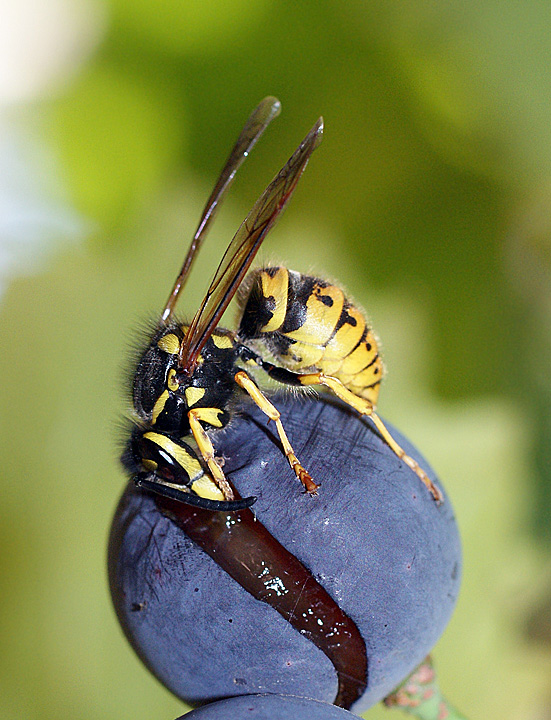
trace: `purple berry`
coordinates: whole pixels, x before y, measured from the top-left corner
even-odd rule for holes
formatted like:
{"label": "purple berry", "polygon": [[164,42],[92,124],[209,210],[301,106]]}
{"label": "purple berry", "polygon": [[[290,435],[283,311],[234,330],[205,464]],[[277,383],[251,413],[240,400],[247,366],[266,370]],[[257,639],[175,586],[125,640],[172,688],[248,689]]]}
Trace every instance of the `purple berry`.
{"label": "purple berry", "polygon": [[330,704],[301,697],[284,695],[260,695],[256,694],[229,698],[198,708],[176,720],[234,720],[238,718],[245,718],[250,720],[354,720],[355,716],[343,709]]}
{"label": "purple berry", "polygon": [[[241,495],[259,497],[252,509],[269,532],[310,571],[313,577],[357,626],[367,650],[367,688],[351,709],[361,713],[387,695],[430,651],[450,618],[459,590],[461,559],[458,533],[449,499],[439,506],[416,475],[384,443],[368,421],[332,402],[277,397],[274,401],[298,457],[321,487],[317,498],[304,495],[263,415],[251,407],[225,432],[213,437],[217,453],[226,459],[224,470]],[[138,654],[157,677],[178,696],[192,704],[252,693],[283,693],[334,702],[339,686],[336,669],[327,655],[268,604],[253,597],[159,510],[154,497],[129,487],[115,514],[110,542],[109,565],[112,595],[121,624]],[[389,427],[396,440],[432,475],[426,462],[399,433]],[[278,577],[266,578],[276,592]],[[315,605],[311,610],[313,623],[318,617]]]}

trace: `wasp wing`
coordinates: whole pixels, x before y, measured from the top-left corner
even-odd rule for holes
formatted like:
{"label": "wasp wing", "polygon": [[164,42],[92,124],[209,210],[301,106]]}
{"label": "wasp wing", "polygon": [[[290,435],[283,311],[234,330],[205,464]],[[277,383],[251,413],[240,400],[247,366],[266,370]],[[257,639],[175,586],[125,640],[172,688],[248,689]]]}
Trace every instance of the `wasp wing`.
{"label": "wasp wing", "polygon": [[264,238],[278,218],[292,195],[312,153],[321,142],[324,121],[320,118],[288,161],[264,192],[241,225],[228,247],[222,259],[204,299],[190,326],[181,350],[180,361],[181,370],[187,374],[192,374],[201,350],[214,330],[248,270]]}
{"label": "wasp wing", "polygon": [[184,286],[194,260],[203,242],[220,203],[233,180],[237,171],[271,121],[279,114],[281,108],[280,101],[270,96],[263,99],[251,114],[241,132],[230,154],[215,186],[207,201],[180,272],[177,278],[161,315],[161,323],[165,323],[170,319],[179,296]]}

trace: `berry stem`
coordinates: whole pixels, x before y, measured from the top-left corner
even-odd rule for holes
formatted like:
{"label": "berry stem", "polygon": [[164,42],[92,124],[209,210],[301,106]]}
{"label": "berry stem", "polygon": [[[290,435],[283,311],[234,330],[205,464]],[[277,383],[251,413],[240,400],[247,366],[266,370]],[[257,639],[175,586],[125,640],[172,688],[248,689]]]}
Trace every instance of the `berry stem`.
{"label": "berry stem", "polygon": [[414,716],[420,720],[468,720],[465,716],[451,706],[442,694],[438,685],[434,668],[429,655],[425,660],[402,682],[395,691],[384,699],[384,704],[388,707],[393,707],[401,709],[407,713]]}

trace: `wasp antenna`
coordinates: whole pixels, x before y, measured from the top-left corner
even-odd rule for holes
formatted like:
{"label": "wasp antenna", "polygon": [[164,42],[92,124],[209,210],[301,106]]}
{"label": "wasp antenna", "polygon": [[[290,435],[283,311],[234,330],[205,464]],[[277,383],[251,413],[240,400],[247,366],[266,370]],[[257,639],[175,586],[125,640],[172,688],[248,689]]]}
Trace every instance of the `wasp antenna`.
{"label": "wasp antenna", "polygon": [[280,114],[281,104],[279,100],[271,95],[262,100],[250,115],[237,140],[221,172],[217,182],[206,203],[183,264],[160,318],[160,325],[166,324],[173,312],[178,298],[183,289],[195,258],[206,236],[211,223],[214,218],[219,205],[233,181],[237,171],[271,121]]}
{"label": "wasp antenna", "polygon": [[324,120],[322,116],[320,116],[315,124],[312,129],[310,134],[314,137],[313,149],[317,148],[321,142],[323,138],[324,126]]}

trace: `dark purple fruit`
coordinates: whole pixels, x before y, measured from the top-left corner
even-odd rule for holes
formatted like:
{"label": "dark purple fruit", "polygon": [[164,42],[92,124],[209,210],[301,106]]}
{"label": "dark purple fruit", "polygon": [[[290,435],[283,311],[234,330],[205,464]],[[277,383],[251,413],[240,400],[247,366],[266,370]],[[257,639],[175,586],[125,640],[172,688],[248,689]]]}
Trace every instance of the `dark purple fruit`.
{"label": "dark purple fruit", "polygon": [[[333,703],[338,694],[340,704],[361,713],[384,697],[425,657],[444,629],[452,613],[459,589],[461,560],[458,533],[449,499],[439,507],[416,475],[382,441],[369,421],[330,402],[276,397],[275,402],[299,458],[321,486],[318,497],[304,495],[262,414],[250,407],[226,432],[213,438],[218,453],[226,458],[225,471],[241,495],[259,497],[252,509],[262,526],[307,569],[308,581],[297,584],[269,559],[262,575],[258,558],[264,551],[260,537],[235,554],[231,533],[254,532],[254,522],[223,514],[204,522],[222,526],[216,545],[194,515],[196,536],[220,562],[226,561],[265,584],[266,600],[298,608],[289,617],[251,595],[158,509],[156,497],[129,487],[121,500],[113,522],[109,553],[111,591],[119,619],[131,643],[151,671],[174,693],[191,704],[256,693],[292,694]],[[328,592],[327,600],[350,619],[358,637],[347,642],[340,636],[328,654],[321,649],[338,623],[330,624],[323,600],[314,599],[319,584]],[[431,474],[427,463],[398,432],[391,430],[395,439]],[[358,638],[367,656],[367,671],[358,651]],[[337,671],[335,659],[348,665]]]}
{"label": "dark purple fruit", "polygon": [[192,711],[176,720],[333,720],[354,720],[355,716],[343,709],[330,704],[301,697],[284,695],[258,695],[252,695],[235,697],[215,702]]}

